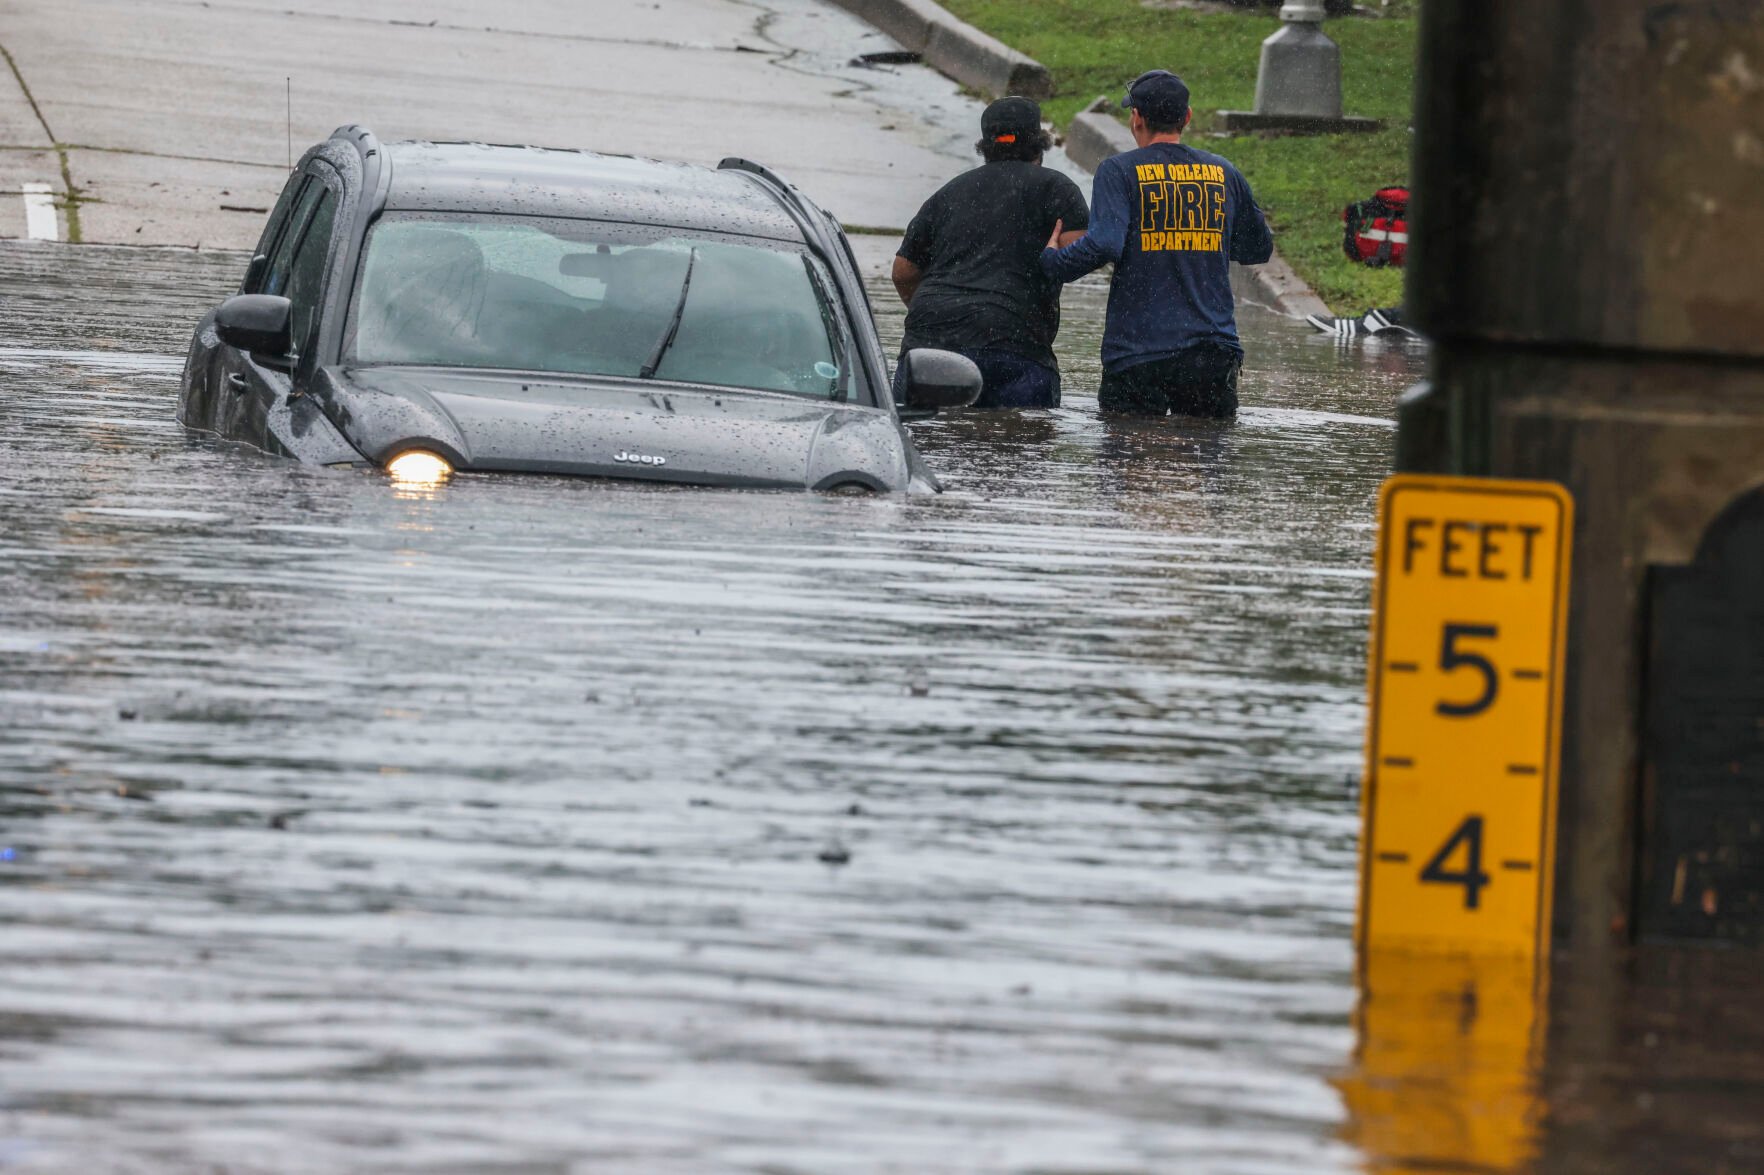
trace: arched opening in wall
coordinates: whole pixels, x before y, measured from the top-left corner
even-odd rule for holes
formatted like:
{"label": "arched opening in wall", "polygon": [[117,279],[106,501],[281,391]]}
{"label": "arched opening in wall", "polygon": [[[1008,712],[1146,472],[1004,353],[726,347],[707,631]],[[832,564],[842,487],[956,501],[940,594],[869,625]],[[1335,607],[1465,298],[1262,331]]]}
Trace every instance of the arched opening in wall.
{"label": "arched opening in wall", "polygon": [[1690,565],[1652,568],[1648,580],[1649,635],[1644,691],[1637,922],[1642,938],[1764,944],[1764,489],[1740,497],[1709,527]]}

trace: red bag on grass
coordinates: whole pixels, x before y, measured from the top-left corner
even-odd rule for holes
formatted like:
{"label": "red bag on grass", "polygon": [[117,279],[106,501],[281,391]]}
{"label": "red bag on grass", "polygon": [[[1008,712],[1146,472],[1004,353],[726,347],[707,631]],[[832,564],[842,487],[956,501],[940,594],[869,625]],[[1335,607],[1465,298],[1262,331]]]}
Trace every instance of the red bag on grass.
{"label": "red bag on grass", "polygon": [[1410,196],[1408,188],[1392,186],[1380,189],[1368,200],[1348,205],[1343,214],[1346,226],[1344,249],[1349,259],[1373,267],[1404,266],[1408,241],[1407,207]]}

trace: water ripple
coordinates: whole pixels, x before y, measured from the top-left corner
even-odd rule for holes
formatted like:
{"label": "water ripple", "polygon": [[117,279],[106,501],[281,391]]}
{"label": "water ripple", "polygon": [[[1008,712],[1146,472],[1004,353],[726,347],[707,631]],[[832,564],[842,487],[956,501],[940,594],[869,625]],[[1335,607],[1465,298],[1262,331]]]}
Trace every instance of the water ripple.
{"label": "water ripple", "polygon": [[[1066,407],[1008,418],[958,414],[914,429],[951,488],[941,499],[868,499],[651,489],[540,477],[463,477],[433,496],[398,496],[377,475],[311,470],[179,434],[169,426],[188,325],[234,279],[240,259],[202,253],[0,249],[0,814],[0,907],[9,957],[0,999],[0,1161],[31,1169],[844,1171],[903,1170],[1321,1171],[1352,1166],[1328,1076],[1347,1055],[1362,656],[1372,495],[1390,456],[1393,396],[1413,377],[1414,354],[1341,352],[1252,313],[1243,419],[1234,426],[1101,424],[1092,411],[1101,293],[1091,285],[1068,296]],[[851,854],[843,868],[816,859],[834,841]]]}

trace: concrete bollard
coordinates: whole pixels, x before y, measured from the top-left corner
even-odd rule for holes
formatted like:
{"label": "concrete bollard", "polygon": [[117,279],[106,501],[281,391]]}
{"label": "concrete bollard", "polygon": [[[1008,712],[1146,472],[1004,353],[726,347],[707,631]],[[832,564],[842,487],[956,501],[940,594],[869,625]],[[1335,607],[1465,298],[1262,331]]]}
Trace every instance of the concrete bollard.
{"label": "concrete bollard", "polygon": [[1254,111],[1220,111],[1215,120],[1220,129],[1231,131],[1276,130],[1321,133],[1377,130],[1382,124],[1377,120],[1343,116],[1341,51],[1322,29],[1325,7],[1319,0],[1288,0],[1279,13],[1283,26],[1262,42]]}
{"label": "concrete bollard", "polygon": [[1292,0],[1279,12],[1284,26],[1264,41],[1261,51],[1255,106],[1257,114],[1332,119],[1342,116],[1340,48],[1323,32],[1324,9],[1316,0]]}

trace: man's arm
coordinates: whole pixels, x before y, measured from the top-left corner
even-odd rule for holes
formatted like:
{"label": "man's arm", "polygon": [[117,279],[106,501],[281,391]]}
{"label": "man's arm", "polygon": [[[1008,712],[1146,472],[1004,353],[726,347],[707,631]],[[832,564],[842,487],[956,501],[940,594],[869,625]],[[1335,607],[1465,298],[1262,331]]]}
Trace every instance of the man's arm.
{"label": "man's arm", "polygon": [[1230,245],[1231,260],[1248,265],[1263,264],[1271,258],[1273,250],[1273,239],[1262,212],[1256,204],[1247,181],[1236,175],[1236,213]]}
{"label": "man's arm", "polygon": [[1090,224],[1089,206],[1077,184],[1060,174],[1055,186],[1055,214],[1058,226],[1048,247],[1057,249],[1064,248],[1083,238],[1086,234]]}
{"label": "man's arm", "polygon": [[939,197],[935,195],[921,207],[909,223],[895,257],[891,276],[896,289],[903,303],[909,306],[934,258],[934,242],[936,225],[942,218],[939,212]]}
{"label": "man's arm", "polygon": [[898,294],[904,304],[910,307],[913,298],[924,277],[923,269],[902,255],[894,258],[891,277]]}
{"label": "man's arm", "polygon": [[1123,168],[1105,162],[1099,170],[1094,183],[1090,226],[1081,238],[1069,243],[1064,239],[1070,235],[1056,230],[1057,249],[1052,241],[1041,257],[1042,270],[1052,279],[1061,282],[1072,281],[1121,258],[1124,251],[1129,210],[1125,186],[1126,174]]}

